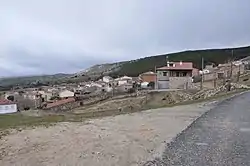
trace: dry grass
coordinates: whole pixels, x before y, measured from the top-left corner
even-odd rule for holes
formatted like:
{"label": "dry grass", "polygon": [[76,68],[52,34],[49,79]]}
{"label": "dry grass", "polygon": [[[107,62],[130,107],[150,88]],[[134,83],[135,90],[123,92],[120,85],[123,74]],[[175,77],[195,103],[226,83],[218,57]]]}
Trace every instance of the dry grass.
{"label": "dry grass", "polygon": [[125,114],[132,113],[149,109],[159,108],[166,107],[173,107],[171,106],[190,104],[212,100],[217,100],[217,99],[229,97],[240,92],[242,92],[245,90],[237,90],[239,91],[234,91],[226,93],[211,97],[207,99],[203,99],[190,101],[182,102],[174,104],[165,104],[160,102],[155,104],[145,104],[139,108],[137,107],[129,108],[127,107],[121,110],[117,108],[113,108],[95,111],[90,111],[78,113],[72,113],[72,112],[57,114],[51,114],[40,116],[29,116],[19,113],[12,114],[0,115],[0,131],[3,131],[4,129],[15,128],[31,127],[38,126],[47,126],[55,124],[53,123],[64,122],[81,122],[86,120],[86,119],[103,117],[108,116],[113,116],[121,114]]}

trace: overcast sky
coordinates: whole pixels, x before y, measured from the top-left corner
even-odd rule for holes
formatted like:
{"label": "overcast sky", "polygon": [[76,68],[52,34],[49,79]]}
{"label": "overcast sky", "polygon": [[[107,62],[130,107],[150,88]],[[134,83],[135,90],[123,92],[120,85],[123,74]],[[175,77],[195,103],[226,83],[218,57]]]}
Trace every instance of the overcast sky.
{"label": "overcast sky", "polygon": [[63,72],[76,72],[97,63],[110,62],[134,59],[141,57],[190,49],[233,47],[250,45],[250,12],[249,8],[250,4],[250,0],[0,0],[0,76],[39,74],[45,74]]}

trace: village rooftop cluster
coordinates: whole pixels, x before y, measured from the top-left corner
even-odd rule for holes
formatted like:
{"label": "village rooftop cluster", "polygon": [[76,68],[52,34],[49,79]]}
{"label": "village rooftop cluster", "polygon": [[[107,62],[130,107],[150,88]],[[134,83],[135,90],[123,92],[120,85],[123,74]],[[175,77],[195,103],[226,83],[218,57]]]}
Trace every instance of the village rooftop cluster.
{"label": "village rooftop cluster", "polygon": [[244,73],[248,63],[243,61],[237,61],[229,63],[217,65],[218,66],[210,65],[205,66],[203,70],[199,70],[193,67],[194,66],[192,62],[171,62],[167,61],[165,66],[157,68],[153,71],[142,73],[137,77],[123,76],[115,79],[109,76],[103,76],[102,79],[95,81],[85,81],[87,82],[65,84],[49,86],[43,86],[36,88],[20,88],[17,90],[12,90],[4,92],[1,96],[0,103],[0,114],[10,113],[32,109],[33,110],[67,111],[73,108],[80,107],[84,105],[94,103],[98,101],[103,100],[104,96],[111,98],[119,95],[131,93],[138,93],[139,91],[166,90],[188,89],[197,88],[196,82],[202,81],[207,81],[219,79],[225,79],[231,76],[238,76]]}

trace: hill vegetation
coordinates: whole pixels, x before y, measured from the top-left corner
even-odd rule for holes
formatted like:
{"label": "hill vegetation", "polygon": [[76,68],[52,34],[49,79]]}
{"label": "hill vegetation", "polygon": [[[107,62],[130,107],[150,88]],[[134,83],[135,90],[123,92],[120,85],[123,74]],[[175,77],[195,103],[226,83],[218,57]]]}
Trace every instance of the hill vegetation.
{"label": "hill vegetation", "polygon": [[[166,57],[168,57],[169,61],[180,61],[193,62],[195,67],[200,69],[201,67],[201,59],[203,56],[205,65],[208,64],[213,64],[217,65],[221,63],[225,63],[232,59],[237,60],[250,56],[250,46],[248,47],[235,48],[227,49],[213,49],[205,50],[187,51],[169,54],[147,57],[143,58],[133,61],[128,62],[123,64],[120,69],[116,72],[112,73],[113,76],[118,75],[138,76],[140,74],[144,72],[150,71],[154,71],[156,66],[157,67],[161,67],[166,65]],[[233,53],[232,55],[232,51],[233,49]]]}
{"label": "hill vegetation", "polygon": [[[166,54],[154,56],[147,57],[135,60],[104,64],[95,65],[85,70],[72,75],[66,74],[45,75],[41,76],[18,77],[8,78],[4,78],[0,79],[0,90],[6,90],[11,88],[16,85],[32,87],[33,86],[37,86],[45,84],[52,84],[69,83],[97,79],[105,75],[109,75],[113,77],[124,76],[122,75],[133,76],[137,76],[144,72],[150,71],[154,71],[156,67],[161,67],[166,65],[166,58],[167,56],[169,61],[180,61],[193,62],[195,67],[201,69],[201,57],[203,57],[205,64],[213,64],[217,65],[221,63],[225,63],[231,59],[238,60],[250,56],[250,46],[248,47],[220,49],[197,50],[189,51],[185,51],[176,53]],[[233,54],[231,53],[233,49]]]}
{"label": "hill vegetation", "polygon": [[47,85],[56,83],[61,80],[69,76],[70,75],[66,74],[60,73],[61,74],[49,75],[32,76],[16,77],[11,77],[1,78],[0,81],[0,90],[8,90],[14,87],[15,86],[30,87],[34,87],[43,85]]}

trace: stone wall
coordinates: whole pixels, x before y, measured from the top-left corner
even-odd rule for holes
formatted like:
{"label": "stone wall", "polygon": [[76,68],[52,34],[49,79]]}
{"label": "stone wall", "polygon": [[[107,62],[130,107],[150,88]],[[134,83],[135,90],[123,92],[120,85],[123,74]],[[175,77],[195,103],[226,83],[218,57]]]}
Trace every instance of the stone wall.
{"label": "stone wall", "polygon": [[124,94],[122,95],[112,96],[112,94],[106,93],[101,95],[91,96],[91,97],[79,100],[64,104],[52,107],[53,108],[45,108],[43,109],[47,111],[58,112],[64,112],[69,111],[75,108],[79,107],[92,105],[100,102],[105,100],[112,99],[121,99],[131,97],[146,95],[144,94],[148,92],[137,92],[139,93]]}
{"label": "stone wall", "polygon": [[218,75],[217,73],[208,73],[203,75],[203,80],[206,81],[210,81],[215,79],[219,76]]}
{"label": "stone wall", "polygon": [[169,77],[169,89],[188,89],[189,87],[192,83],[192,78],[190,77]]}
{"label": "stone wall", "polygon": [[91,105],[107,99],[111,97],[112,96],[105,94],[101,94],[103,95],[87,95],[86,98],[82,98],[79,100],[74,101],[67,103],[55,106],[51,108],[44,108],[44,110],[55,112],[62,112],[69,111],[73,109],[78,107]]}
{"label": "stone wall", "polygon": [[80,106],[82,104],[78,101],[74,101],[72,102],[56,106],[48,109],[47,108],[43,109],[47,111],[58,112],[62,112],[69,111]]}

